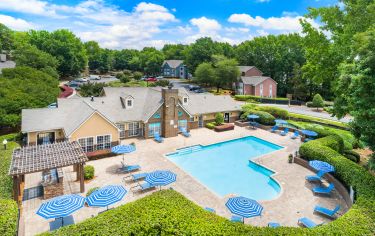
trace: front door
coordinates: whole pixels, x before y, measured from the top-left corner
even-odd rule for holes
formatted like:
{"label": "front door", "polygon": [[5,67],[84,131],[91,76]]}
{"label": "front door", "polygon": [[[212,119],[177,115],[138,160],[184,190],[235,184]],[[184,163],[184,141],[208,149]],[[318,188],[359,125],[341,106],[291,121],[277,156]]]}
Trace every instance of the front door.
{"label": "front door", "polygon": [[229,113],[225,113],[224,116],[224,121],[225,123],[229,123],[230,118],[230,114]]}
{"label": "front door", "polygon": [[200,128],[204,127],[203,126],[203,115],[199,115],[198,126]]}

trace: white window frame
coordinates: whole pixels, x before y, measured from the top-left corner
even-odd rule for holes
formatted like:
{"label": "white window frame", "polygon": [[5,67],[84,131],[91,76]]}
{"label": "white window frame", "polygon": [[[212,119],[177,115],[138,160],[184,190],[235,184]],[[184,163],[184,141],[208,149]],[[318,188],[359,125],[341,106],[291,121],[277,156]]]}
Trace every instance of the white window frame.
{"label": "white window frame", "polygon": [[[140,134],[140,127],[141,127],[139,122],[131,122],[129,123],[128,124],[128,132],[129,130],[128,135],[130,137],[139,136]],[[131,129],[134,131],[132,132],[130,128],[130,127],[134,125],[135,124],[137,124],[138,128],[134,130],[135,129]]]}
{"label": "white window frame", "polygon": [[272,98],[273,96],[273,87],[271,83],[269,86],[269,97]]}
{"label": "white window frame", "polygon": [[261,83],[260,86],[260,97],[263,97],[263,83]]}
{"label": "white window frame", "polygon": [[[134,103],[133,99],[126,99],[126,108],[130,108],[128,109],[133,108],[134,104]],[[132,105],[129,105],[129,101],[130,103]]]}
{"label": "white window frame", "polygon": [[[183,97],[183,105],[187,105],[188,103],[188,99],[189,101],[188,97],[184,96],[186,97]],[[185,100],[186,100],[186,101],[185,102]]]}
{"label": "white window frame", "polygon": [[[90,152],[91,152],[95,151],[95,142],[96,140],[94,136],[86,136],[88,137],[84,137],[80,138],[77,140],[78,142],[81,146],[81,147],[85,153]],[[88,145],[86,144],[88,144],[87,139],[88,139],[91,138],[92,140],[92,149],[90,150],[87,149]],[[84,145],[85,143],[84,147],[81,143],[80,140],[84,140]]]}
{"label": "white window frame", "polygon": [[153,129],[150,129],[150,125],[155,124],[159,124],[158,128],[159,127],[158,133],[159,131],[159,135],[161,135],[161,131],[162,129],[161,124],[162,126],[161,122],[156,122],[152,123],[148,123],[148,137],[154,137],[154,134],[157,129],[155,129],[155,125]]}
{"label": "white window frame", "polygon": [[[111,147],[112,139],[112,135],[110,134],[105,134],[103,135],[97,135],[95,139],[96,149],[97,150],[101,150],[110,149]],[[104,136],[109,136],[109,140],[109,146],[106,146],[107,143],[108,145],[108,143],[104,142],[103,143],[103,148],[98,148],[98,144],[99,145],[101,145],[101,143],[99,144],[98,141],[98,137],[106,137]],[[104,139],[102,140],[104,141]]]}
{"label": "white window frame", "polygon": [[125,124],[121,123],[118,123],[117,126],[118,127],[120,131],[119,134],[120,138],[125,138],[126,134],[125,129]]}

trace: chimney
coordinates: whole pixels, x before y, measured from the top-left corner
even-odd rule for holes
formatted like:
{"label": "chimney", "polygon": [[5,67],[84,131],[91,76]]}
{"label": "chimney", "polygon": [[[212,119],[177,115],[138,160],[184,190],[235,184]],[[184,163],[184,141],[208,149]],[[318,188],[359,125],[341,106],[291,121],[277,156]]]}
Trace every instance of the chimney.
{"label": "chimney", "polygon": [[162,96],[164,103],[162,121],[163,119],[162,132],[164,137],[173,137],[178,135],[178,107],[177,107],[179,100],[178,93],[178,89],[169,88],[166,88],[162,89]]}

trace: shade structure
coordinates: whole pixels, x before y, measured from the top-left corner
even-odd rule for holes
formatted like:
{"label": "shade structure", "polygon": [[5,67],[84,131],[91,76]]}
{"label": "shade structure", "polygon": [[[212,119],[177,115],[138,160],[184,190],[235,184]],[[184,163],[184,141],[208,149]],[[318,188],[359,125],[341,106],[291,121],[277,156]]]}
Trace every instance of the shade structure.
{"label": "shade structure", "polygon": [[282,124],[280,125],[288,124],[288,122],[284,120],[280,119],[276,119],[274,120],[276,124]]}
{"label": "shade structure", "polygon": [[46,219],[56,218],[60,218],[65,217],[70,215],[84,206],[85,198],[79,195],[73,195],[75,194],[71,195],[65,195],[58,197],[54,198],[51,200],[47,202],[42,204],[36,213]]}
{"label": "shade structure", "polygon": [[309,165],[318,171],[329,172],[334,172],[335,170],[334,166],[330,165],[329,163],[317,160],[312,160],[314,161],[309,161]]}
{"label": "shade structure", "polygon": [[226,204],[227,207],[233,214],[241,216],[245,218],[248,218],[257,216],[261,215],[263,208],[257,201],[244,197],[232,197],[234,198],[229,198]]}
{"label": "shade structure", "polygon": [[157,186],[163,186],[167,185],[176,181],[176,174],[170,171],[155,171],[150,173],[146,176],[145,181],[152,185]]}
{"label": "shade structure", "polygon": [[111,152],[117,154],[124,154],[134,152],[136,149],[134,145],[118,145],[116,146],[115,146],[111,148]]}
{"label": "shade structure", "polygon": [[314,137],[319,135],[314,131],[308,130],[307,130],[301,130],[301,133],[307,136],[309,136]]}
{"label": "shade structure", "polygon": [[95,191],[86,198],[86,201],[89,206],[94,207],[108,207],[108,206],[117,202],[123,199],[124,196],[126,195],[127,191],[123,186],[119,185],[110,185],[103,187]]}
{"label": "shade structure", "polygon": [[246,117],[249,119],[258,119],[259,117],[260,116],[253,114],[251,114]]}

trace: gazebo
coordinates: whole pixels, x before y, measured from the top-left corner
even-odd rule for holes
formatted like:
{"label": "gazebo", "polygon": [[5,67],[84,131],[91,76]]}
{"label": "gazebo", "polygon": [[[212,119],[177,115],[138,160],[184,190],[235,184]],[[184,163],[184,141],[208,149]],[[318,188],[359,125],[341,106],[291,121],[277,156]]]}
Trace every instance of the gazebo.
{"label": "gazebo", "polygon": [[12,159],[9,171],[9,175],[13,177],[13,195],[15,201],[20,202],[24,186],[25,179],[25,175],[37,172],[41,172],[73,165],[77,175],[77,179],[80,183],[80,192],[84,192],[84,171],[83,166],[88,159],[81,147],[79,143],[75,141],[72,142],[66,141],[50,144],[27,146],[14,149],[12,155]]}

